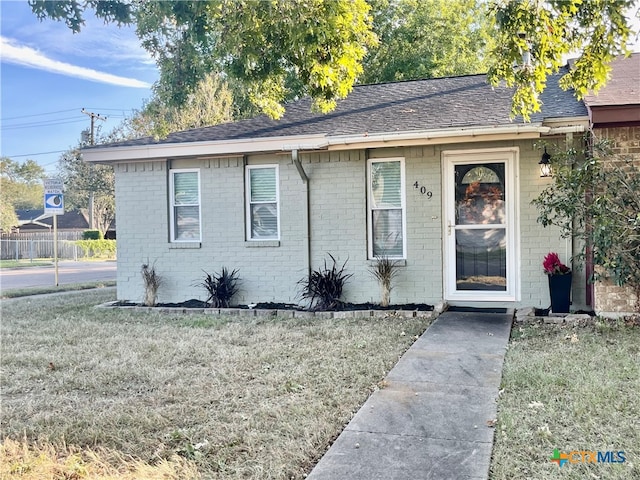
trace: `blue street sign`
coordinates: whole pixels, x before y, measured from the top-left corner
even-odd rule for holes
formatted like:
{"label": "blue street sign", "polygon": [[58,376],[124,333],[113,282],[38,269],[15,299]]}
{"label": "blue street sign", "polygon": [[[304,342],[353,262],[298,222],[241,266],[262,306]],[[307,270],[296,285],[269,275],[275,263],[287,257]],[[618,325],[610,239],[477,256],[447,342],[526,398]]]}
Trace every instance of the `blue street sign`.
{"label": "blue street sign", "polygon": [[50,214],[54,214],[58,215],[64,213],[64,202],[62,193],[44,193],[44,213]]}

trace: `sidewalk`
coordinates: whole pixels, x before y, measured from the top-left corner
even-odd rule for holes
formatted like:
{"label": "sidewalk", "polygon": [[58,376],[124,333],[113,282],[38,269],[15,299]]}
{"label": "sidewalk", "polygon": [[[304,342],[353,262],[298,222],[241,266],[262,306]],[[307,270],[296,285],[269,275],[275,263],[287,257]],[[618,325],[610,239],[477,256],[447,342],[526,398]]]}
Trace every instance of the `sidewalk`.
{"label": "sidewalk", "polygon": [[496,401],[500,385],[502,366],[514,314],[444,312],[405,354],[386,377],[385,388],[375,392],[362,407],[307,478],[311,480],[352,480],[465,479],[478,480],[487,479],[493,440],[492,420],[496,418]]}

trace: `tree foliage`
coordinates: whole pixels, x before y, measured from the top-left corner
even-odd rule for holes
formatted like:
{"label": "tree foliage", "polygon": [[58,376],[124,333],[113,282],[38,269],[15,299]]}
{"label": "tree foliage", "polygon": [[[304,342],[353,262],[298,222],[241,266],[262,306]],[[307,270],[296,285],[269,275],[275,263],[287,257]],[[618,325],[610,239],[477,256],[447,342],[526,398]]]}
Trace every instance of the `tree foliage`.
{"label": "tree foliage", "polygon": [[195,90],[186,100],[184,104],[178,107],[172,105],[156,95],[129,119],[125,128],[127,135],[132,137],[151,136],[163,138],[172,132],[214,125],[232,120],[234,110],[233,95],[226,82],[221,79],[219,75],[210,73],[197,85]]}
{"label": "tree foliage", "polygon": [[582,152],[571,150],[554,154],[554,170],[553,183],[542,192],[533,202],[539,209],[539,221],[543,226],[556,225],[565,237],[572,236],[582,240],[583,250],[578,259],[584,259],[587,254],[587,248],[591,248],[594,265],[598,268],[594,279],[603,276],[612,278],[617,284],[630,286],[637,293],[638,303],[637,307],[640,311],[640,195],[640,161],[613,153],[609,142],[602,140],[594,143],[590,151]]}
{"label": "tree foliage", "polygon": [[[64,21],[74,33],[80,31],[84,23],[84,9],[93,10],[98,18],[113,22],[136,23],[137,33],[144,48],[155,58],[160,70],[160,80],[156,86],[162,98],[168,98],[178,105],[183,104],[206,74],[213,71],[222,72],[244,84],[251,101],[267,114],[277,118],[283,114],[282,102],[287,98],[307,94],[313,98],[315,109],[325,112],[334,108],[336,99],[346,97],[362,69],[361,62],[368,47],[375,44],[376,38],[371,29],[369,6],[365,0],[312,0],[301,2],[286,0],[234,0],[130,2],[123,0],[100,1],[94,0],[62,0],[56,1],[30,0],[31,9],[40,19],[49,18]],[[293,74],[298,78],[300,91],[292,91],[287,81]]]}
{"label": "tree foliage", "polygon": [[45,171],[38,163],[30,159],[23,162],[19,162],[3,156],[0,160],[0,178],[1,186],[0,190],[1,230],[7,232],[19,224],[16,214],[16,210],[25,209],[43,209],[43,185],[42,181],[45,177]]}
{"label": "tree foliage", "polygon": [[0,232],[5,233],[11,232],[11,230],[19,224],[19,220],[16,214],[15,208],[4,198],[4,196],[0,195]]}
{"label": "tree foliage", "polygon": [[496,85],[502,81],[508,86],[516,86],[512,107],[512,116],[521,115],[528,120],[532,113],[540,110],[539,94],[544,90],[548,76],[565,64],[568,56],[578,56],[572,69],[561,78],[561,88],[574,89],[577,97],[582,98],[590,91],[597,92],[606,82],[611,71],[610,62],[619,55],[629,53],[627,45],[634,33],[630,26],[630,19],[625,16],[625,12],[631,11],[635,4],[635,0],[548,0],[543,2],[538,0],[493,0],[491,10],[498,28],[498,36],[489,71],[489,80]]}
{"label": "tree foliage", "polygon": [[372,0],[373,27],[380,40],[378,46],[371,48],[363,61],[364,72],[359,81],[363,83],[375,83],[400,80],[428,78],[486,72],[488,67],[488,52],[492,48],[494,36],[486,2],[474,0]]}
{"label": "tree foliage", "polygon": [[[275,118],[283,115],[283,101],[310,94],[318,111],[332,111],[337,100],[346,96],[356,81],[370,82],[474,72],[487,65],[485,51],[491,47],[488,63],[490,82],[516,87],[511,113],[527,119],[540,108],[539,94],[544,90],[548,76],[564,65],[568,56],[578,56],[573,69],[561,79],[561,87],[574,89],[579,99],[589,91],[596,91],[606,82],[612,58],[628,52],[627,45],[633,34],[627,14],[635,5],[635,0],[474,0],[309,0],[305,2],[286,0],[131,1],[127,0],[28,0],[39,19],[49,18],[62,21],[75,33],[82,29],[86,10],[92,10],[99,19],[120,24],[135,24],[143,47],[156,59],[161,76],[155,86],[158,97],[174,106],[183,105],[209,72],[222,74],[259,109]],[[378,49],[378,35],[382,40]]]}

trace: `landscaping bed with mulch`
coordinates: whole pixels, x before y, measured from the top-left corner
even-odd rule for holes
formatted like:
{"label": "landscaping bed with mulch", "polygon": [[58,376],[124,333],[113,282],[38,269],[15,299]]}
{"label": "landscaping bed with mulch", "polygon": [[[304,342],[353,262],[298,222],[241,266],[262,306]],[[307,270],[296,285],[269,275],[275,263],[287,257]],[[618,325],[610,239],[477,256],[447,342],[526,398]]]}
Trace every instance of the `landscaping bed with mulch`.
{"label": "landscaping bed with mulch", "polygon": [[[392,311],[413,311],[426,312],[433,311],[435,306],[421,303],[397,304],[384,307],[378,304],[372,303],[342,303],[330,311],[362,311],[369,310]],[[191,299],[183,302],[171,303],[158,303],[153,307],[148,307],[142,304],[128,301],[120,301],[112,302],[109,306],[118,307],[134,307],[159,308],[205,309],[212,308],[209,303],[196,299]],[[236,305],[230,306],[231,309],[262,310],[297,311],[303,312],[316,310],[306,308],[300,305],[295,304],[268,302],[261,302],[256,304],[244,305]]]}

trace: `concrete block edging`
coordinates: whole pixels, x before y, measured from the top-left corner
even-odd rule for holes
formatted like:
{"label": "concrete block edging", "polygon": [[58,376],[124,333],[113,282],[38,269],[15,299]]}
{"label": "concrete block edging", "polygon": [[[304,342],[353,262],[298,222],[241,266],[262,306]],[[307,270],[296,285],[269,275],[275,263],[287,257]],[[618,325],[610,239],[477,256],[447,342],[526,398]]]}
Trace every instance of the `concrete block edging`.
{"label": "concrete block edging", "polygon": [[433,310],[429,311],[409,310],[362,310],[340,311],[321,311],[262,309],[218,308],[200,308],[166,307],[128,306],[121,306],[114,302],[108,302],[95,307],[105,309],[114,308],[149,313],[153,312],[163,314],[182,314],[187,315],[198,314],[269,318],[278,316],[287,318],[328,319],[367,318],[376,318],[395,317],[400,318],[433,317],[437,316],[437,312]]}

